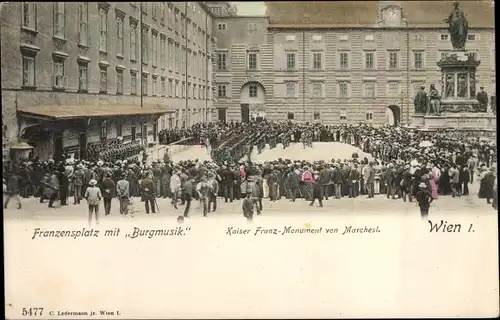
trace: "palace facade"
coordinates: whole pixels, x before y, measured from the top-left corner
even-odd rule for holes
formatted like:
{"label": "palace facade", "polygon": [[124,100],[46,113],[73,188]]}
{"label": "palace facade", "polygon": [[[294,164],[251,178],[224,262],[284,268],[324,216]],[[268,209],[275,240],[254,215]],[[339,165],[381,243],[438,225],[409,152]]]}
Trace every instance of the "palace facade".
{"label": "palace facade", "polygon": [[[441,91],[441,74],[437,62],[452,50],[446,23],[442,19],[447,18],[452,8],[452,2],[440,1],[358,1],[292,2],[274,2],[266,2],[268,17],[243,17],[226,14],[218,14],[214,24],[217,36],[215,58],[216,107],[219,112],[219,119],[232,120],[245,120],[259,114],[274,120],[293,119],[303,121],[321,121],[325,123],[353,123],[366,122],[381,124],[387,122],[387,110],[391,110],[391,121],[408,122],[414,111],[413,98],[420,87],[425,86],[427,91],[431,83]],[[490,96],[495,93],[495,47],[494,12],[490,1],[459,1],[461,9],[467,14],[469,25],[467,51],[481,61],[478,71],[477,90],[483,86]]]}

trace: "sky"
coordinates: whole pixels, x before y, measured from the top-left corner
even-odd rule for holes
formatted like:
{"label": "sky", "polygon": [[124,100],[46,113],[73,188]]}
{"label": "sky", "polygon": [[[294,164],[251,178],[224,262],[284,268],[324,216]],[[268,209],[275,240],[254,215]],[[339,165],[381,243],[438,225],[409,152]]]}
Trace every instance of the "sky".
{"label": "sky", "polygon": [[265,2],[232,2],[230,3],[236,5],[238,11],[238,15],[244,15],[248,16],[250,15],[254,16],[257,15],[265,15],[265,13],[266,9]]}

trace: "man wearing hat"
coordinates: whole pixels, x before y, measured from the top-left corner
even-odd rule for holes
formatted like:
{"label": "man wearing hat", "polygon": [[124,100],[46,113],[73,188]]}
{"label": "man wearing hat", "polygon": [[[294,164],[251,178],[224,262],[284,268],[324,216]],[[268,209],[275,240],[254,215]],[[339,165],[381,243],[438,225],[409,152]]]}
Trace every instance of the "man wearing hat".
{"label": "man wearing hat", "polygon": [[145,204],[146,215],[147,214],[149,214],[151,208],[152,213],[156,213],[156,206],[155,197],[156,187],[153,181],[151,172],[147,172],[145,177],[141,181],[141,186],[142,196],[144,200]]}
{"label": "man wearing hat", "polygon": [[428,186],[425,182],[421,182],[418,186],[419,189],[416,193],[416,199],[420,208],[421,213],[421,217],[424,219],[428,219],[429,207],[430,209],[430,204],[433,200],[433,198]]}
{"label": "man wearing hat", "polygon": [[127,180],[127,173],[123,173],[121,178],[117,183],[116,185],[117,197],[119,201],[120,205],[120,214],[122,214],[126,215],[128,212],[128,207],[130,195],[129,185],[130,186],[129,182]]}
{"label": "man wearing hat", "polygon": [[73,182],[72,180],[73,190],[74,204],[80,204],[80,202],[82,198],[82,186],[85,178],[85,174],[83,170],[82,169],[82,165],[78,164],[74,173],[73,174]]}
{"label": "man wearing hat", "polygon": [[90,226],[92,218],[92,213],[95,213],[95,216],[96,224],[99,224],[98,220],[99,208],[99,201],[101,200],[102,196],[100,189],[97,186],[97,182],[95,179],[91,179],[89,183],[89,187],[87,188],[85,192],[85,196],[84,196],[87,200],[89,212],[88,220]]}

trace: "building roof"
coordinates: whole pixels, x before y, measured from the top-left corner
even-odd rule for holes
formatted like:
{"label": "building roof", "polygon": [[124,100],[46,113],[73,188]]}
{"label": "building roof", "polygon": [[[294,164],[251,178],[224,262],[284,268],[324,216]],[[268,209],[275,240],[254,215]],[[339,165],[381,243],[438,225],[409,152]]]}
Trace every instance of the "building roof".
{"label": "building roof", "polygon": [[[359,1],[292,1],[288,2],[278,1],[266,1],[267,13],[271,25],[286,28],[300,28],[310,24],[317,25],[330,25],[330,27],[371,27],[376,26],[379,19],[379,10],[383,4],[388,5],[392,3],[401,6],[403,13],[407,20],[410,27],[426,27],[447,26],[443,21],[453,9],[453,2],[437,0],[417,1]],[[466,13],[470,28],[495,28],[494,9],[491,0],[458,0],[460,8]]]}
{"label": "building roof", "polygon": [[101,105],[65,105],[61,106],[57,105],[32,106],[28,107],[19,107],[18,111],[21,115],[38,117],[50,120],[59,120],[79,118],[106,117],[117,116],[131,116],[153,114],[159,114],[172,113],[165,106],[151,105],[143,105],[143,108],[139,105],[115,105],[103,104]]}

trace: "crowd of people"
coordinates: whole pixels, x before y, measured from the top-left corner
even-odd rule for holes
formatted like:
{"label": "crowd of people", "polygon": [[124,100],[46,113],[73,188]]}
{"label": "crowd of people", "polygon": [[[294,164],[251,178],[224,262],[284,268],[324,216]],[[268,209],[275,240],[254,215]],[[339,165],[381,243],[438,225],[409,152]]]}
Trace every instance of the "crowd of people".
{"label": "crowd of people", "polygon": [[[378,193],[390,199],[417,200],[421,207],[423,217],[429,212],[427,204],[441,196],[461,197],[469,194],[469,185],[479,179],[480,187],[478,196],[497,207],[496,172],[496,141],[487,141],[457,132],[441,132],[427,133],[396,127],[375,127],[363,124],[330,126],[320,124],[281,122],[264,122],[200,124],[186,131],[163,131],[164,143],[190,135],[191,139],[203,144],[213,144],[212,161],[200,161],[195,159],[173,163],[168,156],[149,165],[125,158],[117,159],[46,161],[34,161],[23,163],[4,174],[4,208],[7,208],[10,199],[16,199],[21,209],[20,197],[36,196],[41,203],[48,199],[48,206],[52,208],[57,199],[62,206],[69,205],[69,198],[73,197],[73,204],[77,205],[86,197],[90,214],[98,214],[98,202],[103,199],[105,215],[111,214],[111,199],[118,197],[120,214],[128,214],[128,204],[133,197],[140,197],[145,204],[146,213],[157,213],[157,197],[170,198],[174,208],[184,204],[183,217],[189,216],[192,199],[200,200],[203,215],[216,210],[219,197],[228,202],[244,199],[243,210],[246,217],[251,219],[255,210],[259,215],[264,209],[262,201],[267,196],[271,201],[305,199],[313,206],[316,200],[323,207],[323,200],[365,196],[370,199]],[[313,141],[330,141],[351,144],[372,155],[373,159],[361,158],[356,153],[347,159],[337,158],[333,149],[330,161],[303,161],[284,159],[263,163],[253,163],[251,156],[254,147],[259,153],[267,143],[272,149],[281,144],[285,149],[293,142],[303,142],[304,148],[311,147]]]}

